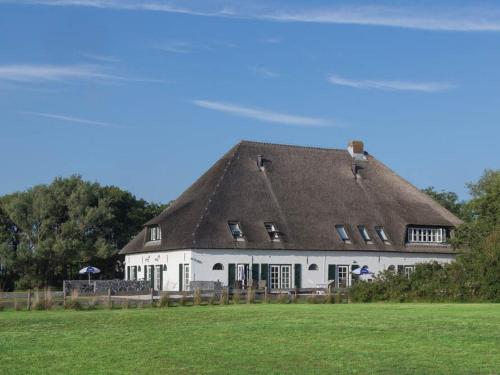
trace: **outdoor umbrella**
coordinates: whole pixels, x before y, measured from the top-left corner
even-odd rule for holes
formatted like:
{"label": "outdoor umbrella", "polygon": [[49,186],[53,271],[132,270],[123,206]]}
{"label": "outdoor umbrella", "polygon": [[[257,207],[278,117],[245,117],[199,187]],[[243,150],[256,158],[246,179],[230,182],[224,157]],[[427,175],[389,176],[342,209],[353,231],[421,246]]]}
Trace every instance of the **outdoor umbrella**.
{"label": "outdoor umbrella", "polygon": [[363,266],[365,267],[358,268],[352,271],[352,274],[357,275],[361,275],[374,274],[367,268],[369,267]]}
{"label": "outdoor umbrella", "polygon": [[88,275],[89,283],[90,285],[90,280],[91,274],[95,274],[100,273],[100,270],[96,267],[90,266],[89,266],[82,268],[79,272],[79,274],[83,274],[87,273]]}

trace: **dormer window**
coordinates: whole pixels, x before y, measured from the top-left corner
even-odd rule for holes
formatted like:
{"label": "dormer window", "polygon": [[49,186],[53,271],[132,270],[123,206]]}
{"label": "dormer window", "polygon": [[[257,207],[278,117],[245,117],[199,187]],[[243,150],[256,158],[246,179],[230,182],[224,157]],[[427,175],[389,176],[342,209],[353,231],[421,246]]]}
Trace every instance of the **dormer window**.
{"label": "dormer window", "polygon": [[154,241],[161,240],[162,236],[160,227],[158,226],[151,226],[153,227],[149,227],[149,232],[148,241]]}
{"label": "dormer window", "polygon": [[264,223],[266,230],[269,236],[272,241],[280,241],[280,233],[277,228],[273,223],[267,222],[268,223]]}
{"label": "dormer window", "polygon": [[363,225],[359,225],[358,228],[359,231],[361,236],[365,242],[370,243],[372,243],[371,238],[366,228],[367,227]]}
{"label": "dormer window", "polygon": [[230,221],[229,223],[228,221],[229,228],[234,239],[238,241],[244,241],[244,236],[243,232],[241,228],[241,224],[238,222],[234,221]]}
{"label": "dormer window", "polygon": [[434,228],[416,227],[408,228],[408,242],[413,243],[446,243],[446,228]]}
{"label": "dormer window", "polygon": [[349,236],[344,225],[336,225],[335,227],[338,234],[341,239],[344,243],[351,243]]}
{"label": "dormer window", "polygon": [[383,227],[375,227],[375,231],[376,231],[380,239],[381,240],[386,244],[390,244],[390,242],[388,237]]}

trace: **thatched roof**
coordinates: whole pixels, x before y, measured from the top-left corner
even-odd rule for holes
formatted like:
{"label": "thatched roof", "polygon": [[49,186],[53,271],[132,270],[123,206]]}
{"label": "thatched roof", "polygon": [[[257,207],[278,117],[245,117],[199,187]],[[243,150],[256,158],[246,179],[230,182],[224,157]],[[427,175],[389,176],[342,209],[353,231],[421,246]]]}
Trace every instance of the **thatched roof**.
{"label": "thatched roof", "polygon": [[[242,141],[229,151],[163,212],[144,225],[160,225],[163,235],[162,241],[154,243],[145,243],[145,228],[121,250],[122,254],[152,251],[198,248],[209,249],[257,249],[274,250],[287,249],[310,250],[365,250],[370,251],[451,252],[451,248],[444,246],[404,245],[407,225],[455,227],[460,220],[418,189],[400,177],[369,154],[357,179],[352,172],[353,159],[348,151]],[[240,221],[246,241],[234,241],[228,227],[228,221]],[[271,241],[264,227],[264,222],[274,222],[282,234],[281,242]],[[337,224],[344,224],[351,237],[351,244],[344,243],[334,229]],[[365,225],[373,239],[373,244],[367,244],[359,235],[358,225]],[[378,226],[383,227],[390,238],[390,244],[383,244],[373,229]],[[263,171],[257,164],[258,154],[264,161]]]}

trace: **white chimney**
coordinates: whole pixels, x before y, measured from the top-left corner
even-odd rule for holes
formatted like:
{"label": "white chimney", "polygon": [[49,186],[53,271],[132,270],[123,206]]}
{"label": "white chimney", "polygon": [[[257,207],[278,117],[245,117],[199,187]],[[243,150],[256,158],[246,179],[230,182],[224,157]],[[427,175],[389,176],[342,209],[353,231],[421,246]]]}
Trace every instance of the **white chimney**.
{"label": "white chimney", "polygon": [[349,143],[348,148],[347,148],[349,153],[355,161],[356,160],[361,161],[365,161],[368,159],[367,158],[364,151],[364,145],[362,141],[356,140],[354,140]]}

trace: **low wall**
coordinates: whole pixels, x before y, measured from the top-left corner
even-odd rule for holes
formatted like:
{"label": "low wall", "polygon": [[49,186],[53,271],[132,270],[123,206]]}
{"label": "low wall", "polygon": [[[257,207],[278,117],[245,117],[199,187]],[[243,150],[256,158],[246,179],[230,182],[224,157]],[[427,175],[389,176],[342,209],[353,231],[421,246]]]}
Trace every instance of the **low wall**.
{"label": "low wall", "polygon": [[93,280],[89,281],[81,280],[65,280],[63,283],[63,290],[68,296],[73,290],[77,290],[79,294],[107,294],[109,289],[112,295],[127,294],[146,294],[150,293],[150,282],[141,280],[125,280],[115,279],[113,280]]}

